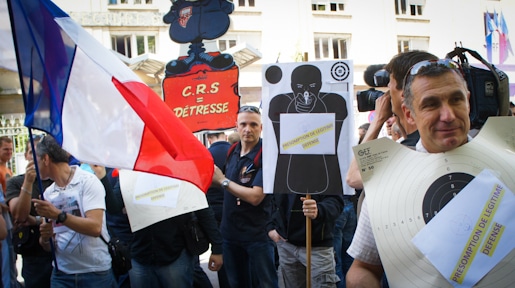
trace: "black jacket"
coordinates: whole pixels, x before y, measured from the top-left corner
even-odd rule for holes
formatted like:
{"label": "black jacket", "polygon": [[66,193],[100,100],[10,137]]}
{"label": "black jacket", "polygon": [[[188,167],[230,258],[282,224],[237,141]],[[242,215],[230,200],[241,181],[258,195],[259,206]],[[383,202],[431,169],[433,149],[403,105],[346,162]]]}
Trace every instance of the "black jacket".
{"label": "black jacket", "polygon": [[[278,233],[290,243],[299,246],[305,246],[306,234],[306,218],[303,213],[302,208],[302,203],[300,197],[304,195],[286,194],[274,194],[275,206],[273,217],[273,222],[270,228],[276,229]],[[340,195],[313,195],[310,197],[317,202],[318,217],[312,221],[312,228],[311,239],[313,247],[333,247],[333,229],[337,218],[342,212],[344,205],[343,197]]]}

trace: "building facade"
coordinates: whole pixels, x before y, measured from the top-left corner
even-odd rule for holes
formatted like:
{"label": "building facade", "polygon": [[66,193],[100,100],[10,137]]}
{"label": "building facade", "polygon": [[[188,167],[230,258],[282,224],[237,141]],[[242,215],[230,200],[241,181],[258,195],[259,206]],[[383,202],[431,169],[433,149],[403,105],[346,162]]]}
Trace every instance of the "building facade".
{"label": "building facade", "polygon": [[[515,0],[295,0],[233,0],[235,8],[230,16],[231,24],[227,33],[218,39],[205,42],[207,50],[219,50],[231,53],[240,67],[239,86],[242,104],[259,104],[261,97],[262,65],[270,63],[338,59],[352,59],[354,66],[354,92],[368,89],[363,80],[363,72],[369,65],[387,63],[392,56],[400,52],[411,50],[426,50],[443,58],[458,44],[476,51],[486,58],[489,54],[492,63],[500,66],[515,83],[515,58],[509,42],[509,31],[515,31]],[[187,53],[187,44],[174,43],[169,37],[169,25],[163,22],[163,17],[170,9],[172,2],[168,0],[55,0],[54,2],[65,11],[106,47],[110,49],[160,95],[165,64]],[[23,105],[16,73],[0,68],[0,115],[9,122],[12,117],[23,113]],[[367,121],[368,114],[356,113],[355,125]],[[486,36],[491,31],[493,43],[488,44]]]}

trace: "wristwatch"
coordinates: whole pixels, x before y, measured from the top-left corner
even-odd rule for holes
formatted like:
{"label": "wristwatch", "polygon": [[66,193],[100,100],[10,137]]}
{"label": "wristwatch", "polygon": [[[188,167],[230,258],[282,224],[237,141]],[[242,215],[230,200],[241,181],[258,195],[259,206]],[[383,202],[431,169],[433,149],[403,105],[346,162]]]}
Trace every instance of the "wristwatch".
{"label": "wristwatch", "polygon": [[64,211],[62,211],[58,216],[56,220],[56,224],[60,224],[64,222],[65,220],[66,222],[67,217],[67,213]]}
{"label": "wristwatch", "polygon": [[226,179],[222,181],[221,185],[223,188],[227,188],[229,186],[230,180]]}

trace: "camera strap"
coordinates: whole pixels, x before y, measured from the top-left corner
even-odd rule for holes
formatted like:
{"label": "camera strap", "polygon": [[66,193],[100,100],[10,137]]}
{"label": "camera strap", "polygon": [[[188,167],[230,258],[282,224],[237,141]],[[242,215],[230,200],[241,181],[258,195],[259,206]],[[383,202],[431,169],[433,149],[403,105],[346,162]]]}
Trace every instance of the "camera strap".
{"label": "camera strap", "polygon": [[467,58],[465,54],[467,52],[476,59],[480,61],[484,65],[491,71],[497,83],[498,94],[499,112],[499,116],[509,116],[509,80],[507,75],[501,70],[495,67],[495,66],[484,59],[475,51],[467,48],[461,47],[456,46],[453,51],[449,52],[446,56],[446,58],[451,59],[458,56],[460,64],[465,68],[468,69],[470,66]]}

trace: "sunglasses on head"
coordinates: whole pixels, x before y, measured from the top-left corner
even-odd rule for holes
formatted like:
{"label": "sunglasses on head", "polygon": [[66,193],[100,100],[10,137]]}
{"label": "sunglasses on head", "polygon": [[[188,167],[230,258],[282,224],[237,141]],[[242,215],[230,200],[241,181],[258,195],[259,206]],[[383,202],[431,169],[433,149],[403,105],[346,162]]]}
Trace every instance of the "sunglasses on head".
{"label": "sunglasses on head", "polygon": [[463,73],[460,65],[456,62],[451,59],[440,59],[436,60],[425,60],[417,63],[410,68],[407,73],[405,77],[404,76],[403,86],[405,86],[407,81],[409,77],[414,77],[420,73],[428,68],[433,67],[440,67],[458,71],[462,76]]}
{"label": "sunglasses on head", "polygon": [[238,112],[239,113],[246,112],[250,112],[254,113],[261,114],[259,108],[255,106],[241,106]]}
{"label": "sunglasses on head", "polygon": [[33,136],[32,134],[32,139],[36,141],[39,141],[43,139],[45,135],[46,134],[34,134]]}

